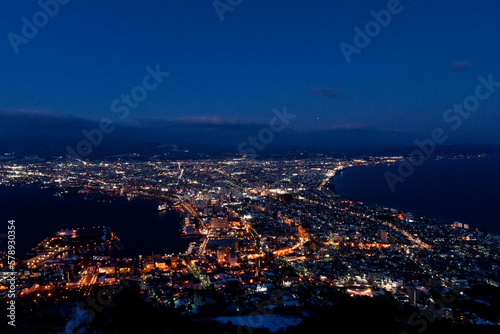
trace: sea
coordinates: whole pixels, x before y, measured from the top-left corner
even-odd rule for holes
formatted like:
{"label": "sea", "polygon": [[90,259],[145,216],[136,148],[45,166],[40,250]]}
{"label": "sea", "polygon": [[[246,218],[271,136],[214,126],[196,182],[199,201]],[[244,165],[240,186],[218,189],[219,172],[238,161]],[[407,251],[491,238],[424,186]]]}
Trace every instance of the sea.
{"label": "sea", "polygon": [[469,224],[470,228],[486,232],[500,233],[500,155],[492,155],[484,157],[477,157],[466,159],[429,160],[420,166],[416,167],[412,175],[406,178],[405,182],[396,184],[394,193],[389,187],[384,176],[387,171],[397,174],[398,164],[386,165],[382,164],[349,168],[338,173],[333,179],[331,186],[336,192],[354,200],[376,204],[429,218],[438,223],[450,223],[456,221]]}
{"label": "sea", "polygon": [[6,234],[9,220],[15,220],[15,229],[16,255],[22,258],[28,258],[25,254],[45,238],[62,229],[102,226],[109,226],[121,241],[121,250],[115,249],[112,255],[135,258],[139,255],[166,254],[184,252],[189,246],[181,237],[180,230],[181,217],[179,212],[173,211],[157,211],[159,201],[138,199],[126,200],[111,199],[103,203],[95,201],[84,200],[82,195],[68,195],[63,197],[55,196],[57,190],[40,189],[34,186],[0,186],[0,250],[5,251],[7,247]]}

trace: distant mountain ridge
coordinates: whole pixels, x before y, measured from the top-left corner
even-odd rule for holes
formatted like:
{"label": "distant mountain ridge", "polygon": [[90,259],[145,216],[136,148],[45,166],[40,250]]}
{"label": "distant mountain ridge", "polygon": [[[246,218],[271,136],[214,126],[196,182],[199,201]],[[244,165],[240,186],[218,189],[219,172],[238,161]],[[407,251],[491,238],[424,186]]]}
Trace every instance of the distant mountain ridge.
{"label": "distant mountain ridge", "polygon": [[[238,153],[238,147],[243,142],[248,141],[249,136],[257,137],[262,129],[269,128],[269,124],[250,123],[219,120],[215,122],[205,122],[185,120],[138,120],[131,124],[113,124],[114,128],[112,132],[103,135],[101,143],[93,148],[93,152],[88,155],[89,159],[102,157],[108,155],[136,152],[153,152],[164,144],[175,144],[181,150],[186,149],[210,153]],[[19,111],[0,111],[0,153],[15,152],[19,155],[30,155],[55,156],[68,154],[66,147],[69,146],[75,149],[79,142],[87,139],[81,131],[86,130],[99,129],[99,122],[87,119],[66,115]],[[273,134],[273,139],[257,152],[262,154],[292,151],[301,151],[321,153],[400,154],[409,153],[414,146],[415,135],[361,128],[322,130],[300,130],[287,128]],[[500,152],[500,145],[461,145],[447,146],[446,150],[494,153]],[[252,147],[248,142],[245,147]]]}

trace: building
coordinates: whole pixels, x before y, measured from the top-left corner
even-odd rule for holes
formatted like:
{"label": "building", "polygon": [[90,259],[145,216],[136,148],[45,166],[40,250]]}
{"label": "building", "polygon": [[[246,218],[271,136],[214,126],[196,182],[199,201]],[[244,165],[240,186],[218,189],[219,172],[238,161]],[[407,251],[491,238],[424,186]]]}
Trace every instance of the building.
{"label": "building", "polygon": [[227,218],[223,217],[224,218],[211,218],[210,223],[211,227],[217,229],[227,229],[229,226],[229,222]]}
{"label": "building", "polygon": [[217,248],[217,260],[219,263],[223,263],[227,261],[230,250],[230,247],[222,247],[222,246]]}
{"label": "building", "polygon": [[380,230],[377,231],[377,237],[381,242],[386,243],[388,242],[388,232],[380,229]]}
{"label": "building", "polygon": [[237,255],[234,253],[230,253],[229,256],[229,265],[231,266],[235,266],[239,263],[237,263],[238,259]]}

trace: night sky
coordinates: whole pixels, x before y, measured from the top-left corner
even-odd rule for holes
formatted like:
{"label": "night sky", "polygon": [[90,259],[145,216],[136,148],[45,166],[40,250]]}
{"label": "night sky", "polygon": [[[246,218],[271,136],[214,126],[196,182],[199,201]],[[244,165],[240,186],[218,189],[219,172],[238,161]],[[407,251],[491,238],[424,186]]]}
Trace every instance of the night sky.
{"label": "night sky", "polygon": [[[139,120],[155,119],[214,124],[243,124],[268,123],[273,116],[272,109],[285,107],[297,116],[289,126],[297,130],[332,129],[372,129],[426,135],[436,127],[452,128],[442,119],[445,111],[474,93],[480,76],[500,82],[500,2],[492,0],[478,1],[402,1],[388,23],[347,61],[339,45],[344,42],[354,46],[355,26],[365,31],[365,25],[374,19],[370,13],[388,9],[388,1],[291,1],[223,0],[218,3],[231,9],[218,14],[213,1],[90,1],[74,0],[59,6],[58,12],[39,28],[36,35],[13,47],[8,33],[22,37],[23,16],[33,23],[33,15],[42,9],[36,1],[2,1],[0,5],[1,21],[0,110],[71,115],[92,120],[115,116],[111,109],[112,102],[141,84],[149,66],[170,74],[120,122],[133,124]],[[453,132],[463,142],[500,144],[500,86]]]}

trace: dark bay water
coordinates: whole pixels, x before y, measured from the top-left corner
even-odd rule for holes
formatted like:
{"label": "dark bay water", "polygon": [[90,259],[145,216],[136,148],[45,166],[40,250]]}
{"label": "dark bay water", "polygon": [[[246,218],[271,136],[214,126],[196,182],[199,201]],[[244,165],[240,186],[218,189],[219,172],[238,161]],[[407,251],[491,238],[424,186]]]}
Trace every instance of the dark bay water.
{"label": "dark bay water", "polygon": [[470,225],[470,227],[485,231],[500,232],[500,155],[483,158],[452,160],[428,161],[416,168],[414,173],[403,183],[397,183],[395,192],[391,191],[384,177],[386,170],[397,174],[398,164],[360,167],[350,168],[336,175],[334,181],[336,191],[350,198],[368,203],[373,203],[410,212],[417,215],[433,218],[440,222],[451,222],[456,220]]}
{"label": "dark bay water", "polygon": [[[188,248],[185,242],[179,235],[180,219],[179,213],[172,211],[157,212],[157,201],[136,199],[129,201],[112,201],[112,203],[101,203],[81,200],[81,196],[76,195],[63,198],[53,196],[55,191],[38,189],[30,186],[16,187],[8,187],[0,186],[0,233],[7,233],[7,220],[15,220],[17,254],[23,254],[48,236],[61,229],[98,226],[108,225],[120,239],[125,249],[118,252],[121,256],[135,257],[139,254],[148,255],[153,252],[162,254],[181,252]],[[6,247],[5,239],[1,239],[0,247],[3,251]]]}

